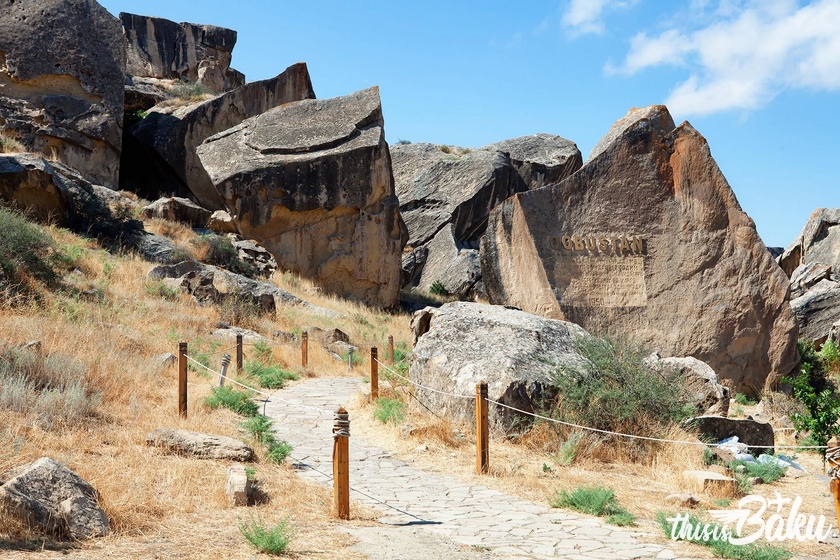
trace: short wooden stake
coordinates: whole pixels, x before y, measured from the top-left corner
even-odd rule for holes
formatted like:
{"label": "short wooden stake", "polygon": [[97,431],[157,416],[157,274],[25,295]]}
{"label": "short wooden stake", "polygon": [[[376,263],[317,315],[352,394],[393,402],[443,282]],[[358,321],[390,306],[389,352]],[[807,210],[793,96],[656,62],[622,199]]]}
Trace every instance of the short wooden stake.
{"label": "short wooden stake", "polygon": [[389,364],[392,365],[395,363],[394,344],[394,340],[392,335],[388,335],[388,348]]}
{"label": "short wooden stake", "polygon": [[831,477],[829,488],[833,496],[836,514],[838,522],[838,527],[840,527],[840,479],[837,478],[840,476],[840,457],[837,456],[840,454],[840,440],[834,435],[827,443],[828,448],[826,451],[826,455],[829,468],[829,474]]}
{"label": "short wooden stake", "polygon": [[489,469],[489,434],[488,411],[488,384],[483,381],[476,385],[476,470],[477,474],[486,474]]}
{"label": "short wooden stake", "polygon": [[379,379],[378,370],[378,350],[376,347],[372,347],[370,351],[370,379],[371,399],[373,400],[379,398],[379,390],[378,383]]}
{"label": "short wooden stake", "polygon": [[334,425],[333,432],[334,440],[333,463],[334,493],[334,505],[336,514],[339,519],[349,519],[350,515],[349,496],[349,438],[350,434],[349,430],[350,424],[349,415],[346,409],[340,407],[334,414]]}
{"label": "short wooden stake", "polygon": [[237,334],[236,339],[236,369],[237,375],[241,375],[243,370],[243,334]]}
{"label": "short wooden stake", "polygon": [[178,409],[179,415],[186,418],[187,416],[187,366],[188,344],[187,342],[179,342],[179,373],[178,396]]}
{"label": "short wooden stake", "polygon": [[303,332],[301,336],[301,364],[303,368],[308,367],[308,332]]}
{"label": "short wooden stake", "polygon": [[348,372],[353,370],[353,359],[354,349],[355,348],[351,347],[348,350]]}
{"label": "short wooden stake", "polygon": [[231,354],[223,354],[221,361],[221,369],[218,381],[218,387],[223,387],[225,379],[227,375],[227,370],[231,363]]}

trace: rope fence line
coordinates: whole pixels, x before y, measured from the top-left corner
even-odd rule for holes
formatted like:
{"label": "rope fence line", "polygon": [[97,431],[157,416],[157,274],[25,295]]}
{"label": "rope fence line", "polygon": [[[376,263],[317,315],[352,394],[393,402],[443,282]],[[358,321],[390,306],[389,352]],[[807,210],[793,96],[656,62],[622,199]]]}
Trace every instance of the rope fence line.
{"label": "rope fence line", "polygon": [[[523,410],[491,399],[486,399],[489,403],[529,416],[562,425],[603,434],[629,438],[663,443],[708,446],[716,447],[720,444],[709,444],[699,441],[675,440],[621,433],[576,424],[559,420]],[[427,387],[400,374],[378,360],[378,364],[394,375],[419,388],[455,398],[474,400],[474,396],[460,395]],[[789,446],[777,445],[773,446],[749,445],[750,448],[763,449],[826,449],[828,446]]]}

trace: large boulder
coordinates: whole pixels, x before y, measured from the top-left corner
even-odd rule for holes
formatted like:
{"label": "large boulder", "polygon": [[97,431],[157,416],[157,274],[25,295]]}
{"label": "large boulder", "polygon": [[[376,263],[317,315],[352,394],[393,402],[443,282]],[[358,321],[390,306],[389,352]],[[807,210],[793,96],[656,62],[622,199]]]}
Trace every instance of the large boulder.
{"label": "large boulder", "polygon": [[773,428],[771,424],[748,419],[733,419],[716,416],[700,416],[684,421],[683,426],[697,431],[701,438],[710,443],[715,444],[733,436],[737,437],[739,442],[747,445],[750,452],[756,455],[764,453],[773,454],[775,442]]}
{"label": "large boulder", "polygon": [[78,170],[91,181],[116,189],[118,182],[122,135],[125,51],[120,22],[94,0],[39,0],[39,1],[4,2],[0,14],[0,126],[14,136],[28,151],[46,154]]}
{"label": "large boulder", "polygon": [[752,220],[742,211],[728,183],[713,160],[706,140],[687,122],[676,128],[665,106],[630,111],[596,147],[595,154],[582,169],[559,184],[514,195],[491,213],[486,235],[482,238],[481,257],[483,283],[491,302],[512,305],[546,317],[574,322],[591,331],[628,335],[666,356],[691,356],[708,363],[729,388],[756,398],[765,387],[772,388],[799,364],[795,343],[799,330],[789,307],[789,282],[759,238]]}
{"label": "large boulder", "polygon": [[169,197],[159,199],[141,209],[141,218],[146,219],[150,219],[154,218],[185,223],[194,227],[203,227],[207,226],[211,216],[211,212],[205,209],[188,199],[177,197]]}
{"label": "large boulder", "polygon": [[133,76],[177,80],[193,83],[200,83],[217,92],[228,91],[245,83],[244,75],[230,68],[232,54],[237,38],[237,31],[217,26],[175,22],[161,18],[124,13],[120,13],[126,44],[126,74]]}
{"label": "large boulder", "polygon": [[508,154],[511,163],[524,184],[525,188],[515,190],[528,190],[538,188],[561,181],[575,172],[582,166],[582,155],[574,142],[556,135],[540,133],[506,140],[485,146],[483,150],[497,151]]}
{"label": "large boulder", "polygon": [[[490,399],[527,412],[535,412],[557,394],[552,377],[564,366],[575,368],[585,365],[585,359],[576,351],[576,339],[588,336],[585,330],[575,324],[548,319],[506,307],[466,302],[453,302],[436,309],[428,307],[415,313],[412,318],[415,343],[410,371],[411,380],[428,389],[418,388],[417,396],[428,406],[445,416],[458,418],[469,422],[474,420],[474,399],[476,384],[486,380]],[[494,419],[502,428],[511,429],[522,416],[504,408],[494,407]]]}
{"label": "large boulder", "polygon": [[45,456],[30,464],[14,470],[11,477],[0,486],[0,509],[23,522],[47,532],[74,539],[106,536],[110,531],[108,517],[98,505],[99,494],[90,484],[68,468]]}
{"label": "large boulder", "polygon": [[779,264],[790,278],[798,266],[810,263],[818,263],[829,266],[834,270],[840,270],[840,208],[818,208],[812,213],[800,234],[785,250],[779,258]]}
{"label": "large boulder", "polygon": [[729,408],[730,394],[729,388],[719,383],[717,375],[709,365],[692,357],[677,357],[661,358],[658,354],[654,354],[647,360],[650,365],[660,368],[668,368],[678,371],[684,380],[687,393],[687,401],[696,407],[696,414],[727,416]]}
{"label": "large boulder", "polygon": [[188,187],[201,206],[212,211],[226,209],[223,201],[196,154],[196,147],[209,137],[238,125],[245,119],[259,115],[274,107],[291,102],[315,97],[306,64],[300,63],[291,66],[274,78],[250,83],[208,100],[183,106],[167,105],[154,108],[129,131],[132,138],[164,160],[182,183]]}
{"label": "large boulder", "polygon": [[840,283],[826,279],[823,279],[802,295],[792,300],[790,304],[794,315],[799,325],[800,337],[818,344],[825,342],[830,336],[834,324],[840,321]]}
{"label": "large boulder", "polygon": [[245,121],[239,126],[210,138],[198,148],[198,155],[243,237],[255,239],[273,254],[280,268],[314,280],[328,291],[378,307],[392,307],[397,304],[400,282],[404,227],[394,191],[389,150],[384,138],[383,121],[378,88],[371,88],[348,96],[324,100],[307,100],[287,104]]}
{"label": "large boulder", "polygon": [[459,243],[453,236],[452,227],[447,225],[438,232],[432,240],[403,257],[404,265],[411,262],[407,259],[414,259],[414,266],[410,272],[413,278],[402,285],[425,293],[435,293],[453,295],[460,298],[466,297],[481,277],[479,251]]}

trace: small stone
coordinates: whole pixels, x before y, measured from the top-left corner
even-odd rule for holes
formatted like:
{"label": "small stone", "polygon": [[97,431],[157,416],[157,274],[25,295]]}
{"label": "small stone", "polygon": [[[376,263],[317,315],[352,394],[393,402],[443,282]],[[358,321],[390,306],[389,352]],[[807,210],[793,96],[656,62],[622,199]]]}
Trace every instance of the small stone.
{"label": "small stone", "polygon": [[795,479],[807,476],[807,473],[801,470],[791,467],[786,469],[784,476],[789,478],[793,478]]}
{"label": "small stone", "polygon": [[423,453],[423,452],[427,452],[429,448],[428,447],[426,444],[423,444],[414,449],[414,452]]}
{"label": "small stone", "polygon": [[251,491],[251,481],[248,477],[245,467],[239,466],[229,466],[227,470],[226,493],[234,506],[248,506]]}
{"label": "small stone", "polygon": [[694,507],[700,503],[700,499],[689,493],[682,493],[680,494],[673,494],[666,496],[665,501],[667,503],[673,503],[685,507]]}
{"label": "small stone", "polygon": [[753,485],[764,484],[764,480],[760,477],[750,477],[747,479],[749,483]]}
{"label": "small stone", "polygon": [[166,369],[173,366],[177,364],[178,358],[174,354],[170,353],[166,353],[159,355],[155,358],[155,362],[158,364],[161,369]]}

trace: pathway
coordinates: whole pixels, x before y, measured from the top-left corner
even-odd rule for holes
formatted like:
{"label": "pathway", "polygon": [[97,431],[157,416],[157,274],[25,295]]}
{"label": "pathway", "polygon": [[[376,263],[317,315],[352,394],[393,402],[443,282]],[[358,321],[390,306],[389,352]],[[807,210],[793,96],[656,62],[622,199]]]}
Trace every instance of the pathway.
{"label": "pathway", "polygon": [[[388,541],[405,541],[416,546],[372,558],[406,559],[411,558],[492,558],[537,559],[560,558],[598,559],[615,558],[620,559],[643,558],[677,559],[678,555],[671,546],[641,542],[639,533],[605,524],[599,519],[584,517],[525,501],[477,484],[467,484],[455,478],[421,471],[407,463],[393,458],[387,451],[368,444],[362,434],[354,433],[351,425],[350,452],[350,469],[351,499],[382,513],[381,523],[392,526],[394,535]],[[358,391],[359,380],[352,378],[316,378],[280,391],[266,407],[266,414],[273,419],[276,433],[294,447],[295,466],[301,476],[323,484],[332,484],[332,411],[352,401]],[[447,547],[455,543],[469,548],[441,556],[430,549],[433,542]],[[374,538],[369,530],[347,530],[363,541]]]}

